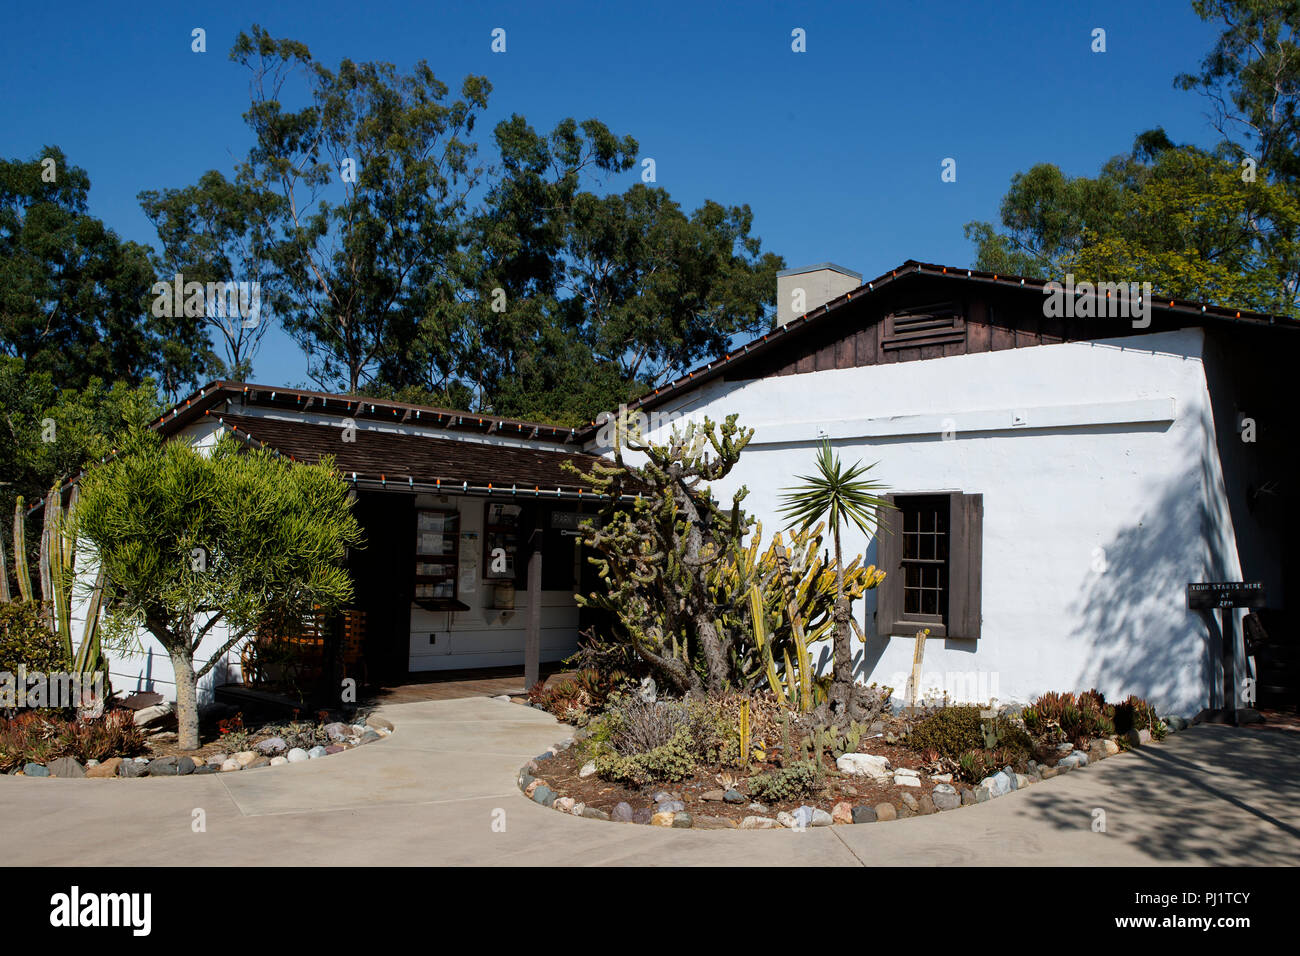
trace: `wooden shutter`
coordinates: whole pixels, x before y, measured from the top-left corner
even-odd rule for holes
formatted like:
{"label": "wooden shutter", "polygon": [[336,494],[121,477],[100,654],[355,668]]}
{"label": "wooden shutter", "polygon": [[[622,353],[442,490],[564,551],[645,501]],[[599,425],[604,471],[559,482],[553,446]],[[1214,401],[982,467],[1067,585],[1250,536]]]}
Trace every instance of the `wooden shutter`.
{"label": "wooden shutter", "polygon": [[955,493],[950,496],[950,575],[948,616],[945,637],[952,639],[979,639],[981,630],[982,540],[982,525],[983,511],[982,494],[967,494]]}
{"label": "wooden shutter", "polygon": [[[901,514],[896,508],[880,509],[878,514],[877,547],[876,566],[886,572],[886,576],[876,590],[876,635],[890,637],[895,629],[894,625],[902,618],[903,602],[903,577],[901,567],[902,546],[901,529]],[[884,499],[894,505],[896,496],[885,494]]]}

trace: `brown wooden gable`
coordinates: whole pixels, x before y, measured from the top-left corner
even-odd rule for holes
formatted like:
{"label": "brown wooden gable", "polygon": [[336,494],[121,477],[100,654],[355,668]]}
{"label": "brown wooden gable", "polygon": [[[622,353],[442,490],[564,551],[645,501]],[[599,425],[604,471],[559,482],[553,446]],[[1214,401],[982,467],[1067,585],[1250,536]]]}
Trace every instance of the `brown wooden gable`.
{"label": "brown wooden gable", "polygon": [[966,354],[1141,334],[1181,327],[1193,323],[1191,318],[1156,311],[1149,327],[1137,330],[1127,318],[1050,318],[1043,315],[1045,297],[1040,288],[1008,288],[991,284],[982,286],[929,275],[915,275],[874,295],[847,302],[820,321],[795,331],[771,354],[740,362],[723,373],[728,381],[939,358]]}

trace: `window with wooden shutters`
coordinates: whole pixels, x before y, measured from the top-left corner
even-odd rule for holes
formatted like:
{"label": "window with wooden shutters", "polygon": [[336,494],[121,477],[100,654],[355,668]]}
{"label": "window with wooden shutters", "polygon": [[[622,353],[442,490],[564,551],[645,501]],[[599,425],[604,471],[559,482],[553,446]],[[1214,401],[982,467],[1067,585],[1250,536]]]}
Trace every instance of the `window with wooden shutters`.
{"label": "window with wooden shutters", "polygon": [[887,573],[877,590],[876,634],[909,636],[928,626],[932,636],[956,639],[976,639],[980,636],[982,556],[982,495],[949,492],[924,494],[895,494],[886,496],[896,507],[882,512],[877,540],[877,565]]}

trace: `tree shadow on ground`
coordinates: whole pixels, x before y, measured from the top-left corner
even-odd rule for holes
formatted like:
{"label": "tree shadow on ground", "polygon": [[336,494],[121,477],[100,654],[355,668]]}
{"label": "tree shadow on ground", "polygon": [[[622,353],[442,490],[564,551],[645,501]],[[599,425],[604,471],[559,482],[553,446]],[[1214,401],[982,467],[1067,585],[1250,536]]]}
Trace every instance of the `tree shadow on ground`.
{"label": "tree shadow on ground", "polygon": [[1160,742],[1072,773],[1060,782],[1070,788],[1053,794],[1057,780],[1034,785],[1024,813],[1065,832],[1091,828],[1097,807],[1106,812],[1106,832],[1097,837],[1125,841],[1156,863],[1207,864],[1293,865],[1300,861],[1300,733],[1265,729],[1198,726]]}

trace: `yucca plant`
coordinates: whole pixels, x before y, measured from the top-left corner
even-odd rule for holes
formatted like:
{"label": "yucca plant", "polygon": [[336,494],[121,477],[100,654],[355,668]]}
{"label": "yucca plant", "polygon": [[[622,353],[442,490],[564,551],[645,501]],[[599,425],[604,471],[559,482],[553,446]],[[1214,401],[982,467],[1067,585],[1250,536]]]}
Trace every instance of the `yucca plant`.
{"label": "yucca plant", "polygon": [[832,618],[833,663],[831,697],[832,712],[838,716],[850,715],[853,687],[849,596],[845,588],[845,574],[841,542],[841,528],[850,523],[869,537],[877,530],[879,510],[893,506],[879,494],[887,486],[863,477],[874,465],[864,465],[860,462],[846,468],[834,453],[829,440],[824,440],[816,460],[817,471],[814,475],[798,476],[802,484],[786,489],[780,511],[790,526],[805,530],[824,520],[829,525],[834,549],[836,598]]}

